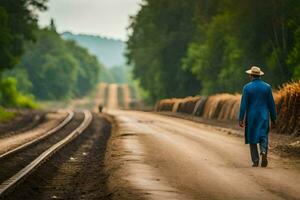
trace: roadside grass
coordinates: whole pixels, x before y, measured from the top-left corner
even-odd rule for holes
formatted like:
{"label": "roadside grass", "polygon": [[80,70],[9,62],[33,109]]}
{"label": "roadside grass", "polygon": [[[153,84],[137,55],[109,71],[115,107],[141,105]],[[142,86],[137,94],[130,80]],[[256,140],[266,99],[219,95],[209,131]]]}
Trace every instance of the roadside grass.
{"label": "roadside grass", "polygon": [[13,112],[6,111],[6,110],[1,107],[0,108],[0,122],[6,122],[12,120],[15,116],[16,114]]}

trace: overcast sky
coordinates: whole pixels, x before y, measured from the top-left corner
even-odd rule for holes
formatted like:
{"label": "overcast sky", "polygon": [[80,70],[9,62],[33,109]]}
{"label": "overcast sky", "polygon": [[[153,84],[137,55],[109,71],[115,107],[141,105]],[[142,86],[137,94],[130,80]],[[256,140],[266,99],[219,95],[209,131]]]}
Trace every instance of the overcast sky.
{"label": "overcast sky", "polygon": [[43,26],[48,25],[51,18],[55,20],[58,32],[69,31],[76,33],[84,33],[104,36],[113,38],[118,39],[127,40],[127,33],[126,28],[129,24],[129,16],[137,13],[140,7],[141,0],[49,0],[48,5],[48,10],[40,15],[39,20],[39,24]]}

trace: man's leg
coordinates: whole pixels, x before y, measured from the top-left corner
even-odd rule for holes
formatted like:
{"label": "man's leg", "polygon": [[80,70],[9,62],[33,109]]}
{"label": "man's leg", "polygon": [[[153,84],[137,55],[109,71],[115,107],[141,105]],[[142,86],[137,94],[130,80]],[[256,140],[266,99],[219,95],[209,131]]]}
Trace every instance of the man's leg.
{"label": "man's leg", "polygon": [[266,155],[268,152],[268,135],[267,135],[265,136],[264,136],[260,138],[260,153],[263,154],[265,153]]}
{"label": "man's leg", "polygon": [[257,146],[257,144],[250,144],[250,149],[251,157],[253,164],[252,166],[255,167],[257,167],[259,163],[259,156]]}
{"label": "man's leg", "polygon": [[260,152],[262,156],[262,160],[261,165],[263,167],[267,167],[268,163],[267,157],[268,147],[268,135],[261,137],[260,140]]}

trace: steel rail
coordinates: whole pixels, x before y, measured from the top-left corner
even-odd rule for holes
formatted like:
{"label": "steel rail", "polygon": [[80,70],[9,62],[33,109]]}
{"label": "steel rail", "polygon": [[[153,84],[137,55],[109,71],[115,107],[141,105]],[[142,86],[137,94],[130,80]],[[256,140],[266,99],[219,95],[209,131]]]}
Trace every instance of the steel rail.
{"label": "steel rail", "polygon": [[0,186],[0,198],[4,197],[6,195],[13,190],[17,184],[18,184],[23,181],[43,163],[63,147],[69,143],[82,133],[90,124],[92,120],[92,115],[90,111],[84,110],[86,111],[83,111],[84,115],[84,119],[82,123],[73,131],[67,136],[49,148],[38,156],[38,157],[25,167],[10,178],[3,182]]}
{"label": "steel rail", "polygon": [[35,139],[21,145],[0,155],[0,159],[2,159],[9,156],[14,154],[34,144],[35,144],[51,135],[56,132],[63,128],[65,126],[72,120],[74,116],[74,112],[72,112],[70,111],[65,119],[57,126],[48,131],[44,134],[36,138]]}

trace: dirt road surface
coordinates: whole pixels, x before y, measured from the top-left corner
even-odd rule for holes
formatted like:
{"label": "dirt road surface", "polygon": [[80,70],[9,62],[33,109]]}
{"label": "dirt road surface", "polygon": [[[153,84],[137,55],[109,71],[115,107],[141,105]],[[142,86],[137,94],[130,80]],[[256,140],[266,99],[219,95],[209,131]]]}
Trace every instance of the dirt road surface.
{"label": "dirt road surface", "polygon": [[109,153],[106,158],[107,170],[109,174],[108,185],[112,199],[178,199],[182,200],[191,199],[300,199],[300,165],[299,160],[290,160],[279,157],[271,153],[269,157],[269,166],[265,168],[252,168],[248,147],[244,142],[243,138],[222,133],[213,127],[185,120],[148,113],[129,111],[114,111],[109,112],[114,116],[118,125],[115,129],[108,148]]}
{"label": "dirt road surface", "polygon": [[122,84],[122,88],[124,92],[124,97],[125,109],[129,109],[130,107],[131,98],[130,93],[129,86],[127,84],[124,84],[123,86]]}
{"label": "dirt road surface", "polygon": [[108,85],[109,84],[104,83],[100,83],[97,87],[97,92],[95,98],[94,105],[95,105],[93,109],[94,112],[98,112],[98,106],[101,105],[103,106],[105,101],[105,90]]}
{"label": "dirt road surface", "polygon": [[109,91],[108,98],[109,99],[108,104],[107,106],[109,110],[113,110],[118,108],[118,102],[117,93],[118,85],[116,84],[111,84],[107,87],[109,87]]}

